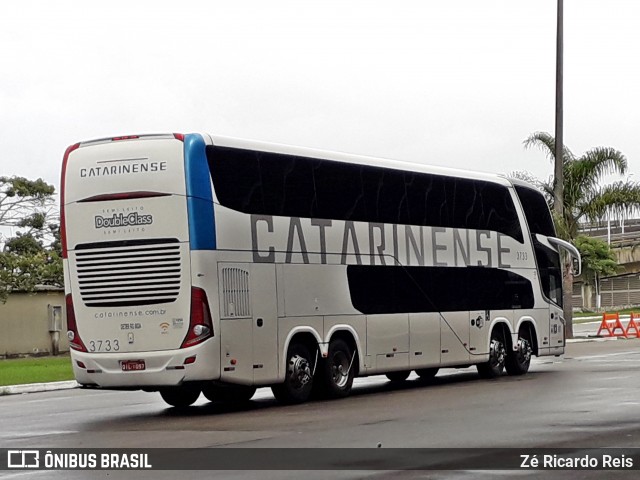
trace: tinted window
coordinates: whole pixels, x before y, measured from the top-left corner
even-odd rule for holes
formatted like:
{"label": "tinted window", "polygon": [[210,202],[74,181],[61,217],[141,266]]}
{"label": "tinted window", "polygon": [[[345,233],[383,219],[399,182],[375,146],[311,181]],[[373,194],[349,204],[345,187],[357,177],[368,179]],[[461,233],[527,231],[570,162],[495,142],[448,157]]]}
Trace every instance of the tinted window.
{"label": "tinted window", "polygon": [[506,234],[522,242],[522,235],[516,211],[508,189],[503,186],[484,181],[413,172],[287,155],[210,146],[206,148],[209,165],[217,196],[222,205],[244,213],[371,222],[490,230]]}
{"label": "tinted window", "polygon": [[543,292],[545,296],[556,304],[562,306],[563,297],[562,296],[562,273],[559,254],[555,250],[551,250],[534,239],[533,241],[536,259],[540,276],[540,280]]}
{"label": "tinted window", "polygon": [[515,189],[520,200],[531,234],[541,234],[547,236],[555,236],[555,231],[551,215],[546,201],[542,193],[532,188],[516,185]]}
{"label": "tinted window", "polygon": [[527,279],[509,271],[480,267],[453,268],[449,267],[358,266],[351,265],[346,268],[352,304],[356,309],[365,314],[460,311],[491,309],[492,310],[521,309],[533,308],[534,303],[532,285]]}

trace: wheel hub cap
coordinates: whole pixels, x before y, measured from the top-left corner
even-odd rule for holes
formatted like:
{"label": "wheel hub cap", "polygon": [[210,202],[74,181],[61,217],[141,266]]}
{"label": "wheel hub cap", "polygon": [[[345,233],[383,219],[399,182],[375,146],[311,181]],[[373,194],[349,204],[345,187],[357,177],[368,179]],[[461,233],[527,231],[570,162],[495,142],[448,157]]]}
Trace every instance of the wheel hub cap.
{"label": "wheel hub cap", "polygon": [[298,355],[296,355],[290,359],[289,366],[289,373],[290,377],[293,381],[298,387],[302,387],[306,385],[311,379],[311,371],[309,363],[306,359]]}

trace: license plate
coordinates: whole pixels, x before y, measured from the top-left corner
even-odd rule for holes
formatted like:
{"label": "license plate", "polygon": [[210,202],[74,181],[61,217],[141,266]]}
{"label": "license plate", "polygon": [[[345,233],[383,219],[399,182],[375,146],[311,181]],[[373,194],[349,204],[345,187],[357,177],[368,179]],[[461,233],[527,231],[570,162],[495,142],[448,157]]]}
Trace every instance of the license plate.
{"label": "license plate", "polygon": [[145,370],[146,366],[144,360],[130,360],[126,361],[122,361],[121,364],[122,371],[138,371]]}

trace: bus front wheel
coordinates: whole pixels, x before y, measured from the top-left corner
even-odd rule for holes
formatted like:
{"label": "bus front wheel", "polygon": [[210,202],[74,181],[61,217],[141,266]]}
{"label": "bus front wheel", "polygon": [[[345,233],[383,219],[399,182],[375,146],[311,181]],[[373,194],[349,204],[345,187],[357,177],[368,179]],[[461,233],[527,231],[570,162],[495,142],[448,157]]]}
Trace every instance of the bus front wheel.
{"label": "bus front wheel", "polygon": [[164,388],[160,390],[160,395],[166,403],[174,407],[183,408],[190,406],[197,400],[201,392],[199,388],[191,385],[183,385],[176,387]]}
{"label": "bus front wheel", "polygon": [[276,399],[280,402],[286,404],[293,404],[305,402],[309,397],[313,386],[313,376],[316,360],[312,357],[309,349],[304,344],[296,343],[289,346],[287,354],[287,363],[284,383],[272,386],[272,391]]}
{"label": "bus front wheel", "polygon": [[491,338],[489,359],[487,362],[477,365],[477,369],[480,377],[488,379],[495,378],[501,375],[505,367],[506,351],[505,344],[497,333],[493,332]]}
{"label": "bus front wheel", "polygon": [[439,370],[438,366],[433,368],[429,368],[419,369],[416,370],[416,374],[420,377],[421,380],[426,381],[431,380],[435,377]]}
{"label": "bus front wheel", "polygon": [[393,371],[395,372],[390,372],[385,374],[388,379],[392,382],[400,382],[404,381],[409,377],[410,373],[410,371]]}

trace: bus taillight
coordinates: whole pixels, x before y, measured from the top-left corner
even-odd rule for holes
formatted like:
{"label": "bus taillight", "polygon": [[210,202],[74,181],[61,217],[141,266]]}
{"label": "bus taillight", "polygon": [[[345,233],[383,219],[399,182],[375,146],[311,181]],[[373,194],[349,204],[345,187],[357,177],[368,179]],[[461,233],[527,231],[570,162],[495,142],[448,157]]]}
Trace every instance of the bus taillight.
{"label": "bus taillight", "polygon": [[189,329],[187,335],[180,348],[186,348],[196,345],[213,336],[213,331],[211,315],[206,294],[204,290],[196,287],[192,287],[191,294],[191,311]]}
{"label": "bus taillight", "polygon": [[70,348],[84,352],[88,352],[80,337],[78,333],[76,321],[75,313],[73,305],[72,294],[67,294],[65,298],[66,300],[67,328],[68,329],[67,334],[69,341]]}

